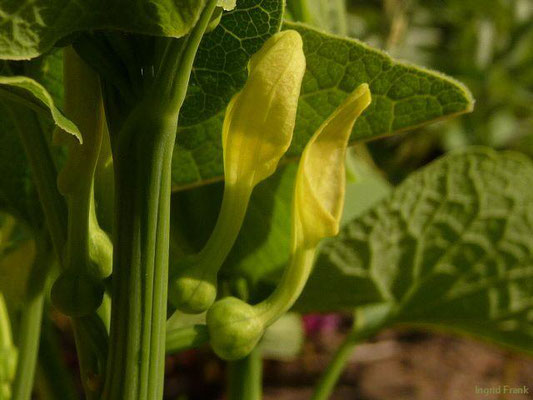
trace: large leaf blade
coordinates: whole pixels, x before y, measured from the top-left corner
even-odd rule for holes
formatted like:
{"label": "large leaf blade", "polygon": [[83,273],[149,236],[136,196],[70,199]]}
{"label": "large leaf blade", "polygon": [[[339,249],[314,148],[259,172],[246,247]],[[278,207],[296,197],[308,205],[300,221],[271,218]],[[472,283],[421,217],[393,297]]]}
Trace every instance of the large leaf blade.
{"label": "large leaf blade", "polygon": [[180,127],[191,126],[202,122],[216,115],[226,107],[232,96],[244,86],[248,75],[247,68],[250,57],[259,50],[264,42],[272,35],[280,30],[284,6],[284,2],[280,0],[239,0],[233,11],[225,12],[216,28],[204,36],[197,52],[186,99],[180,112]]}
{"label": "large leaf blade", "polygon": [[426,325],[470,334],[533,353],[533,244],[533,164],[523,156],[512,153],[498,153],[488,150],[476,149],[447,156],[411,176],[394,191],[393,195],[364,215],[347,225],[336,240],[325,245],[317,261],[315,269],[296,307],[302,311],[326,311],[355,308],[378,303],[386,304],[391,311],[385,325],[404,324]]}
{"label": "large leaf blade", "polygon": [[75,32],[99,30],[115,30],[160,36],[181,37],[188,33],[197,20],[207,0],[159,0],[143,1],[113,0],[109,1],[95,0],[72,1],[68,0],[5,0],[0,5],[0,13],[2,20],[0,27],[0,58],[14,60],[34,58],[46,52],[59,40]]}
{"label": "large leaf blade", "polygon": [[[351,142],[374,139],[381,136],[390,135],[441,119],[472,111],[473,99],[467,88],[453,79],[426,69],[395,61],[391,57],[356,40],[342,38],[324,33],[302,24],[285,23],[282,29],[295,29],[302,35],[307,62],[307,69],[303,83],[293,141],[287,155],[291,158],[298,157],[312,134],[337,106],[361,83],[369,83],[373,99],[372,103],[357,121],[351,137]],[[222,179],[223,172],[222,163],[221,135],[223,111],[205,121],[179,129],[173,165],[173,189],[177,190]]]}

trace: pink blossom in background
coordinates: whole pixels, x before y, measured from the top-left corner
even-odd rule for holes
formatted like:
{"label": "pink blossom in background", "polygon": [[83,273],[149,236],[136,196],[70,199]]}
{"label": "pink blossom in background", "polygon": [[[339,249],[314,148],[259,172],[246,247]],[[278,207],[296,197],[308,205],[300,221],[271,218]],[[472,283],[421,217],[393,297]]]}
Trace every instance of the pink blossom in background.
{"label": "pink blossom in background", "polygon": [[341,316],[338,314],[309,314],[304,316],[303,315],[304,327],[307,336],[308,335],[327,334],[335,332],[338,328],[341,322]]}

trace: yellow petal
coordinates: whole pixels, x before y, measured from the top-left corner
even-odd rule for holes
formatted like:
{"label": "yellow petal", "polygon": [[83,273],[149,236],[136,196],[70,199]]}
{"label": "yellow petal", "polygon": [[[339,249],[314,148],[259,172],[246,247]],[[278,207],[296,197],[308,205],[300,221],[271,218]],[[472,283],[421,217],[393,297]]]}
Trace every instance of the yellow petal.
{"label": "yellow petal", "polygon": [[345,182],[345,156],[349,138],[356,120],[359,116],[371,102],[370,92],[367,84],[362,84],[344,100],[344,101],[319,128],[307,144],[301,158],[297,175],[293,208],[293,223],[296,241],[303,240],[306,246],[315,247],[322,238],[333,236],[338,233],[340,220],[344,202]]}
{"label": "yellow petal", "polygon": [[301,37],[296,31],[282,31],[271,37],[257,53],[251,58],[249,66],[249,76],[244,89],[233,98],[227,109],[223,129],[223,142],[225,177],[227,184],[241,183],[253,186],[273,173],[280,159],[289,147],[292,138],[301,83],[305,70],[305,60]]}

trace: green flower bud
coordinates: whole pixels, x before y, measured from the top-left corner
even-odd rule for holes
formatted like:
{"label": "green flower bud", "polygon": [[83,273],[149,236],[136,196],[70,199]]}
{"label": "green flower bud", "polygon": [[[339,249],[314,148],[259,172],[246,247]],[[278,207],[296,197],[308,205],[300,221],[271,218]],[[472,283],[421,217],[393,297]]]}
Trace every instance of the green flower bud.
{"label": "green flower bud", "polygon": [[102,301],[104,292],[104,286],[103,282],[87,274],[79,274],[75,272],[66,271],[56,280],[52,288],[51,295],[52,302],[57,309],[64,314],[73,317],[81,317],[89,314],[95,311],[100,305]]}
{"label": "green flower bud", "polygon": [[195,255],[186,258],[180,262],[178,267],[181,272],[179,277],[170,279],[169,292],[169,300],[176,308],[185,313],[194,314],[198,314],[203,312],[209,308],[215,301],[217,293],[217,278],[216,271],[204,270],[197,268]]}
{"label": "green flower bud", "polygon": [[254,307],[234,297],[228,297],[216,302],[207,312],[206,320],[209,333],[211,346],[217,355],[223,359],[228,360],[235,360],[240,359],[248,355],[258,343],[264,332],[264,327],[261,319],[257,317],[256,311]]}

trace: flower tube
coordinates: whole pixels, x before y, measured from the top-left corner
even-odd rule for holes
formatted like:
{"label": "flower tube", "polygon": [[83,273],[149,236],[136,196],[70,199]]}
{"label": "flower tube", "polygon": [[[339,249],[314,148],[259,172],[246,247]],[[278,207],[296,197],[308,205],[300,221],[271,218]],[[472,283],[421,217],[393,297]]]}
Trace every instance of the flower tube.
{"label": "flower tube", "polygon": [[249,66],[249,77],[243,90],[234,96],[226,111],[222,136],[225,183],[223,200],[216,225],[204,248],[198,253],[181,261],[177,273],[171,281],[169,289],[169,300],[181,311],[191,313],[199,313],[208,309],[216,299],[217,285],[217,273],[232,247],[241,228],[252,191],[257,184],[274,173],[281,158],[287,150],[292,138],[301,84],[305,69],[305,57],[303,52],[301,36],[296,32],[288,30],[272,36],[256,54],[251,58]]}

